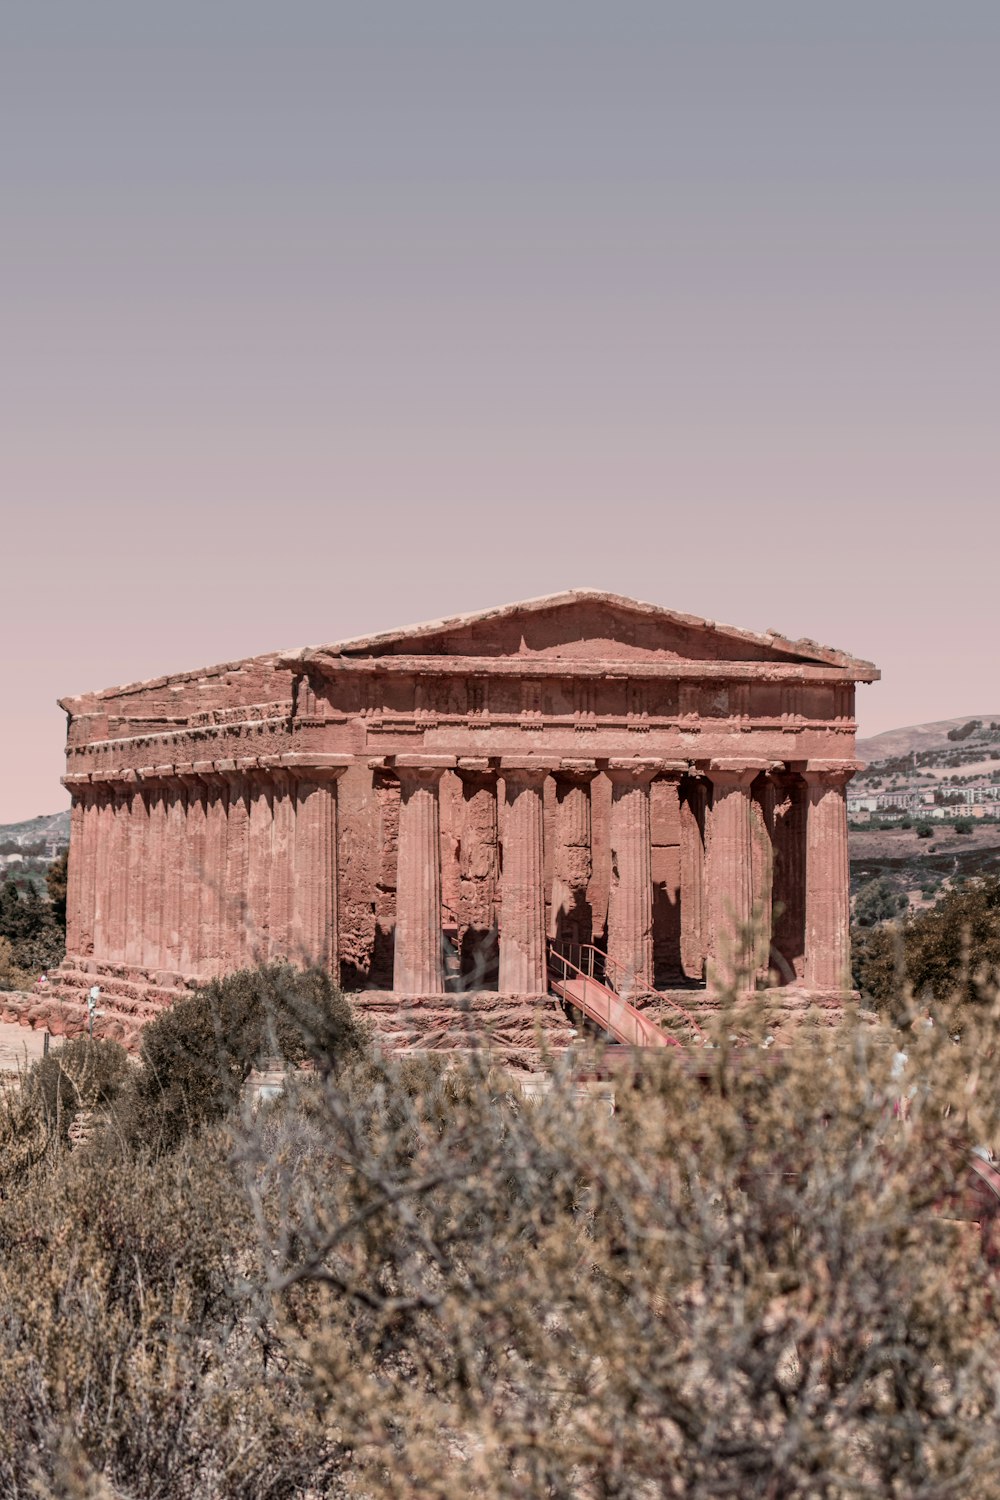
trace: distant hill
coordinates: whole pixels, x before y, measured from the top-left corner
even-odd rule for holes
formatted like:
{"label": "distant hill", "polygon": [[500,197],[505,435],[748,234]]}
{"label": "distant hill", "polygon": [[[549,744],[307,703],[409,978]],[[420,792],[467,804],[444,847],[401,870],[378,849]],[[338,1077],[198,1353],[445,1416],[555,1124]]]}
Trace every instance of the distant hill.
{"label": "distant hill", "polygon": [[[987,729],[991,722],[1000,723],[1000,710],[989,713],[971,714],[967,716],[913,725],[887,731],[866,739],[858,739],[856,743],[858,758],[866,762],[879,761],[905,756],[917,752],[954,748],[956,742],[948,739],[949,731],[960,730],[971,721],[980,720]],[[974,743],[979,737],[974,734],[970,736],[970,743]]]}
{"label": "distant hill", "polygon": [[0,825],[0,843],[21,841],[32,842],[50,837],[56,837],[68,844],[70,835],[70,810],[66,809],[51,815],[39,815],[32,819],[6,825]]}

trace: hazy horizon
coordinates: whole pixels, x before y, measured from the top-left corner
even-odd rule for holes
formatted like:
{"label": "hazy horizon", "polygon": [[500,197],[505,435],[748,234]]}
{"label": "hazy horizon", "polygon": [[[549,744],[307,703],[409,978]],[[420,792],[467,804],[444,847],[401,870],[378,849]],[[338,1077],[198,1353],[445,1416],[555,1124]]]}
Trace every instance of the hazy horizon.
{"label": "hazy horizon", "polygon": [[3,361],[0,371],[4,734],[0,738],[0,823],[62,807],[63,696],[304,643],[328,641],[570,588],[594,586],[743,627],[814,638],[877,662],[884,681],[858,691],[859,734],[976,713],[1000,695],[993,657],[1000,466],[997,435],[1000,231],[1000,7],[963,0],[948,8],[916,0],[806,8],[791,1],[470,6],[236,1],[151,7],[100,0],[80,8],[36,0],[0,15]]}

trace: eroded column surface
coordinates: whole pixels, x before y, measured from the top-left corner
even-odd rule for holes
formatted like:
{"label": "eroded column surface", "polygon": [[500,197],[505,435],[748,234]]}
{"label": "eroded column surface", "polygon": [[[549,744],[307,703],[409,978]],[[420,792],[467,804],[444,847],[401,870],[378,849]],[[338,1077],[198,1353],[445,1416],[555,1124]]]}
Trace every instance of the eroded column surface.
{"label": "eroded column surface", "polygon": [[805,923],[806,786],[801,776],[788,772],[775,772],[769,777],[774,787],[773,842],[774,851],[772,964],[783,983],[793,983],[804,978]]}
{"label": "eroded column surface", "polygon": [[442,930],[439,787],[445,765],[429,763],[416,755],[409,764],[406,757],[397,757],[395,768],[400,784],[399,829],[393,983],[395,993],[422,995],[443,993]]}
{"label": "eroded column surface", "polygon": [[706,877],[709,916],[708,933],[710,982],[718,984],[738,983],[741,987],[752,988],[758,966],[760,943],[752,940],[753,896],[751,785],[760,771],[766,768],[764,762],[711,761],[708,772],[712,785],[712,803],[710,811]]}
{"label": "eroded column surface", "polygon": [[539,995],[547,992],[547,973],[544,886],[544,822],[543,789],[548,767],[506,760],[500,762],[504,783],[504,813],[502,829],[502,882],[501,887],[499,989],[503,995]]}
{"label": "eroded column surface", "polygon": [[490,972],[495,975],[499,858],[497,803],[497,775],[485,760],[479,762],[468,760],[458,766],[462,787],[462,799],[459,859],[459,924],[458,937],[462,975],[479,989]]}
{"label": "eroded column surface", "polygon": [[681,920],[681,962],[685,977],[699,982],[704,978],[707,955],[707,903],[705,887],[706,862],[705,858],[708,788],[704,780],[686,775],[681,784],[680,806]]}
{"label": "eroded column surface", "polygon": [[610,838],[612,863],[608,921],[608,957],[612,980],[622,993],[629,986],[636,990],[649,990],[653,984],[653,934],[651,840],[649,790],[651,781],[661,768],[663,762],[646,760],[610,760],[607,773],[612,785]]}
{"label": "eroded column surface", "polygon": [[594,762],[564,762],[555,775],[556,812],[550,923],[550,934],[554,939],[584,942],[592,941],[592,915],[587,897],[593,869],[592,836],[591,784],[598,771]]}
{"label": "eroded column surface", "polygon": [[331,974],[339,983],[337,803],[336,781],[343,769],[308,767],[295,771],[294,892],[289,924],[291,957],[306,966],[316,966]]}
{"label": "eroded column surface", "polygon": [[809,762],[803,774],[807,791],[806,838],[806,867],[805,980],[808,988],[818,992],[844,992],[850,990],[850,901],[848,831],[845,787],[857,768],[853,763]]}

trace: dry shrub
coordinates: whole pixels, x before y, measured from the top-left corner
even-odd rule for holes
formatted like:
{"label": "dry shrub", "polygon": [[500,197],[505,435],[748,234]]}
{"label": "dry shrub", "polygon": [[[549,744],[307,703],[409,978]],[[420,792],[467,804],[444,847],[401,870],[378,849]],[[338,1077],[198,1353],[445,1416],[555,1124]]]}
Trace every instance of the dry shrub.
{"label": "dry shrub", "polygon": [[29,1094],[41,1112],[46,1125],[65,1138],[76,1114],[81,1111],[107,1110],[118,1100],[129,1081],[130,1067],[128,1058],[122,1047],[113,1041],[81,1037],[67,1041],[35,1063],[30,1071],[28,1082]]}
{"label": "dry shrub", "polygon": [[686,1495],[837,1496],[848,1494],[942,1495],[958,1484],[976,1494],[997,1494],[997,1333],[987,1273],[968,1234],[941,1213],[963,1171],[964,1141],[996,1138],[995,1093],[983,1098],[986,1059],[963,1052],[940,1025],[913,1037],[908,1075],[919,1081],[905,1123],[895,1109],[894,1039],[878,1031],[813,1032],[788,1049],[729,1048],[724,1040],[698,1057],[643,1059],[632,1085],[618,1088],[616,1114],[581,1096],[568,1069],[556,1068],[550,1093],[530,1105],[502,1079],[475,1065],[457,1078],[429,1069],[402,1089],[399,1066],[383,1062],[348,1086],[328,1084],[249,1139],[242,1156],[268,1259],[280,1324],[330,1432],[349,1435],[354,1456],[345,1489],[360,1496]]}
{"label": "dry shrub", "polygon": [[[342,1496],[368,1500],[457,1500],[461,1497],[892,1496],[1000,1496],[999,1338],[993,1279],[974,1229],[957,1220],[970,1145],[1000,1140],[996,997],[984,993],[959,1033],[947,1009],[906,1027],[803,1028],[788,1046],[768,1046],[744,1016],[738,1046],[724,1014],[711,1047],[626,1062],[615,1081],[616,1110],[579,1083],[595,1057],[554,1060],[548,1090],[531,1100],[484,1055],[460,1062],[387,1059],[341,1037],[339,1063],[298,1077],[282,1099],[250,1116],[225,1078],[227,1117],[175,1134],[135,1131],[135,1105],[109,1104],[110,1124],[88,1149],[68,1153],[26,1092],[0,1115],[0,1151],[23,1137],[46,1145],[5,1180],[0,1229],[0,1494],[238,1500]],[[233,1067],[214,1030],[209,1055]],[[190,1029],[177,1066],[190,1066]]]}

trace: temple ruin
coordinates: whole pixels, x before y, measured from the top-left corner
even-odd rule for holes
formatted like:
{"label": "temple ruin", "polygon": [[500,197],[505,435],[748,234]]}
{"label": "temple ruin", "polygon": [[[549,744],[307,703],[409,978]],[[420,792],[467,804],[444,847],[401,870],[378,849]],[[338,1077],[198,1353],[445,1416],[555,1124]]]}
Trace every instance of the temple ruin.
{"label": "temple ruin", "polygon": [[[594,590],[579,590],[317,648],[280,652],[61,700],[68,717],[66,785],[72,796],[67,958],[56,980],[66,1017],[95,980],[101,984],[106,1034],[123,1034],[200,980],[264,959],[325,965],[398,1046],[448,1046],[481,1020],[516,1049],[539,1024],[553,1032],[568,1023],[551,987],[554,960],[601,966],[602,980],[654,1018],[672,996],[704,1010],[736,966],[748,995],[760,988],[789,1008],[817,1004],[836,1014],[849,990],[849,891],[845,787],[854,769],[854,684],[879,677],[873,665],[808,641],[751,633]],[[765,939],[751,959],[740,948],[752,919]]]}

